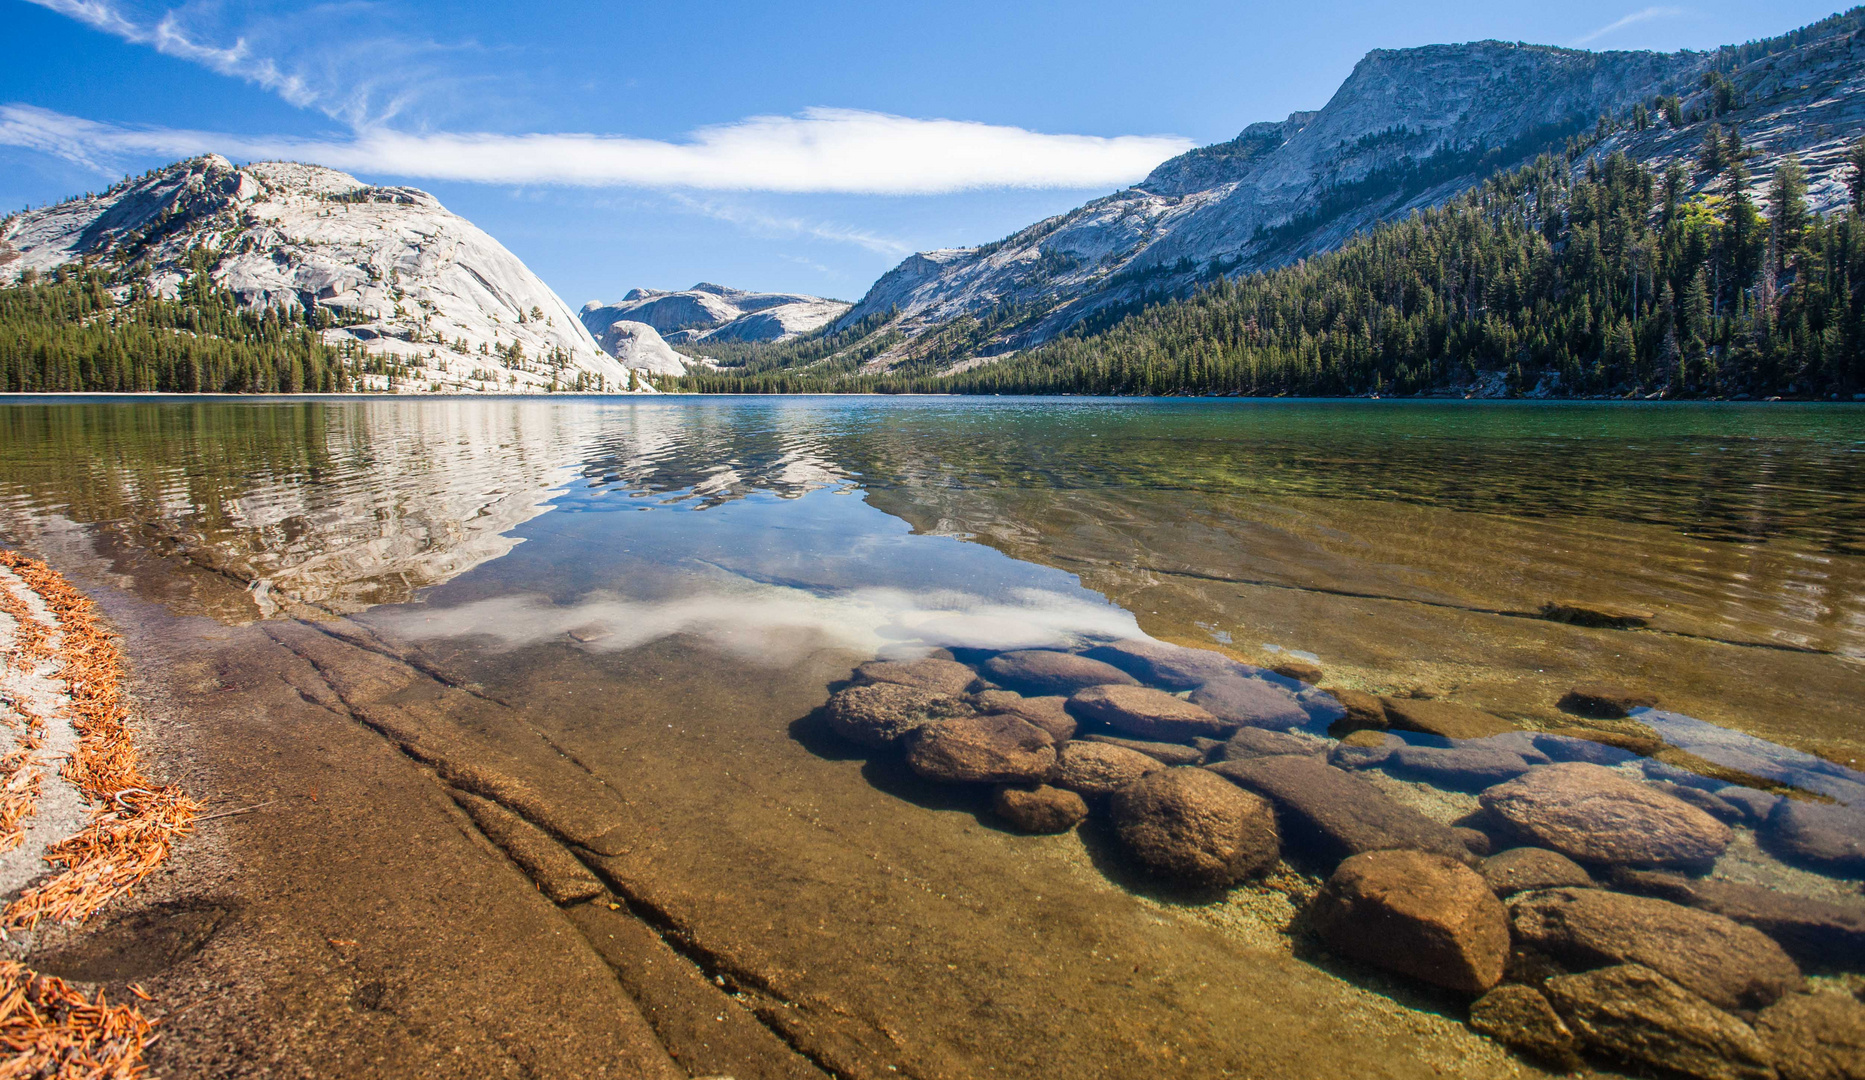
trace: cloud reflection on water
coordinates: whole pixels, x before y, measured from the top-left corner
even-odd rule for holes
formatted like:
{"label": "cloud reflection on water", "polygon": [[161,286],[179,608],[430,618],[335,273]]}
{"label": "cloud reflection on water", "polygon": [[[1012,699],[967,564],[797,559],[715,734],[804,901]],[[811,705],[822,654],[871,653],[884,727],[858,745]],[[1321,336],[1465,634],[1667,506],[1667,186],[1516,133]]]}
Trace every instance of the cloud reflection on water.
{"label": "cloud reflection on water", "polygon": [[677,599],[640,601],[605,592],[590,593],[573,603],[560,605],[535,595],[497,597],[450,608],[383,612],[374,621],[401,636],[417,639],[487,637],[505,648],[519,648],[568,637],[594,652],[622,651],[675,635],[699,638],[720,651],[748,661],[775,666],[794,664],[808,652],[828,645],[880,656],[913,656],[941,647],[1006,649],[1075,646],[1089,640],[1144,637],[1131,613],[1088,597],[1035,588],[1014,589],[994,597],[956,590],[910,590],[875,587],[820,591],[733,578],[705,583]]}

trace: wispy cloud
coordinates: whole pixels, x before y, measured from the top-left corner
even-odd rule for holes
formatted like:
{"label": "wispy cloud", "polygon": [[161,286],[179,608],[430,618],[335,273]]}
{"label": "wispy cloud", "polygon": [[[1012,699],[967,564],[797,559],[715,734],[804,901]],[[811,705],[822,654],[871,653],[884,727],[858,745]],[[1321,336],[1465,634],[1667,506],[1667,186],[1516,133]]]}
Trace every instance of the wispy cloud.
{"label": "wispy cloud", "polygon": [[1687,12],[1682,7],[1654,6],[1645,8],[1627,15],[1609,24],[1600,27],[1574,40],[1571,44],[1576,47],[1584,46],[1624,28],[1655,19],[1682,16]]}
{"label": "wispy cloud", "polygon": [[802,218],[768,214],[754,209],[695,198],[675,192],[671,198],[682,208],[718,220],[740,226],[754,233],[769,237],[803,237],[858,246],[881,255],[898,258],[913,251],[910,245],[869,231],[830,223],[811,221]]}
{"label": "wispy cloud", "polygon": [[941,119],[918,119],[862,110],[813,108],[795,116],[763,116],[700,129],[679,142],[590,134],[405,133],[382,127],[364,128],[347,140],[240,136],[178,129],[105,124],[21,104],[0,106],[0,143],[32,147],[95,168],[124,155],[186,155],[212,151],[244,159],[289,158],[375,175],[488,183],[803,193],[922,195],[991,188],[1107,188],[1138,180],[1159,162],[1191,148],[1190,140],[1172,136],[1093,136],[1039,133],[1016,127]]}
{"label": "wispy cloud", "polygon": [[[176,8],[128,0],[27,0],[101,32],[260,87],[301,108],[313,108],[352,127],[380,125],[401,113],[412,101],[460,99],[466,85],[493,80],[497,69],[483,64],[485,50],[470,42],[449,44],[406,34],[395,27],[380,25],[384,14],[371,3],[253,3],[230,6],[218,3],[186,3]],[[463,53],[475,54],[480,64],[445,64],[444,59]]]}
{"label": "wispy cloud", "polygon": [[253,55],[244,39],[238,39],[231,47],[218,47],[197,41],[181,27],[176,12],[170,11],[154,24],[137,23],[105,0],[28,0],[36,4],[131,43],[152,47],[160,53],[205,66],[221,74],[240,78],[278,94],[299,108],[314,104],[317,97],[298,76],[283,73],[273,59]]}
{"label": "wispy cloud", "polygon": [[779,253],[779,258],[813,270],[823,275],[842,279],[845,275],[823,264],[804,257],[788,254]]}

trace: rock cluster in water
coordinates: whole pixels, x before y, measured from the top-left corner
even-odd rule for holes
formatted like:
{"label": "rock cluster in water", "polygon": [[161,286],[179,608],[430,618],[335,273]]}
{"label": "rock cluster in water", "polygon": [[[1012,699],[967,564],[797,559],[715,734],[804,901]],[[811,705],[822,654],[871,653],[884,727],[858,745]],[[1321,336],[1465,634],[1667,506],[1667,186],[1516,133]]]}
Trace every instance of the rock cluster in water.
{"label": "rock cluster in water", "polygon": [[[1622,725],[1535,730],[1468,704],[1319,687],[1320,668],[1299,662],[1272,672],[1205,649],[1123,640],[1079,651],[1029,649],[977,656],[975,665],[947,656],[865,663],[822,710],[829,729],[860,748],[898,755],[923,779],[989,789],[991,812],[1012,831],[1062,833],[1095,816],[1134,869],[1169,886],[1226,889],[1287,862],[1325,879],[1299,921],[1333,954],[1471,998],[1471,1027],[1548,1063],[1571,1068],[1585,1053],[1702,1078],[1865,1078],[1865,1001],[1804,979],[1801,967],[1865,974],[1865,908],[1703,876],[1744,830],[1780,859],[1836,879],[1865,877],[1865,811],[1713,780],[1652,759],[1663,740]],[[1369,772],[1477,796],[1481,810],[1449,824],[1418,811],[1366,776]],[[1648,695],[1606,686],[1582,686],[1561,700],[1568,713],[1619,721],[1657,704]]]}

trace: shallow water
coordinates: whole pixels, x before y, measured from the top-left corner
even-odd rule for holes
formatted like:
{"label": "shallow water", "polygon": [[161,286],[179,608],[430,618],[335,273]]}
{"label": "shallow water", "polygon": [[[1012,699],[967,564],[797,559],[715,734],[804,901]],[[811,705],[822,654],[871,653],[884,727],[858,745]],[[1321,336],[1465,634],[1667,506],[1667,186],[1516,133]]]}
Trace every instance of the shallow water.
{"label": "shallow water", "polygon": [[[666,846],[645,881],[718,948],[796,975],[795,995],[869,1001],[876,1029],[904,1031],[905,1059],[934,1075],[970,1075],[1020,1039],[1107,1059],[1070,1075],[1184,1058],[1187,1076],[1267,1066],[1282,1075],[1386,1060],[1381,1040],[1412,1039],[1419,1062],[1478,1075],[1508,1066],[1455,1023],[1464,1001],[1327,958],[1287,924],[1326,869],[1295,860],[1283,885],[1188,896],[1138,873],[1091,821],[1078,839],[1004,834],[977,792],[928,784],[894,761],[820,738],[809,717],[860,661],[953,649],[960,658],[1150,636],[1269,666],[1296,656],[1319,662],[1324,686],[1469,703],[1532,733],[1590,724],[1556,704],[1571,685],[1606,681],[1654,695],[1660,707],[1599,729],[1657,738],[1665,749],[1614,766],[1627,776],[1865,804],[1865,694],[1865,410],[1853,406],[805,399],[23,403],[0,405],[0,527],[16,542],[101,555],[141,595],[226,622],[346,616],[520,710],[630,799]],[[1776,858],[1759,822],[1737,822],[1737,838],[1709,875],[1854,904],[1857,880],[1842,869]],[[1072,1005],[1098,1034],[1031,1021],[1055,1000],[1003,956],[1029,971],[1093,981],[1086,958],[1121,949],[1153,966],[1149,989],[1097,989]],[[1474,792],[1374,768],[1367,779],[1446,823],[1475,806]],[[901,881],[941,902],[912,912],[919,943],[882,965],[875,943],[893,930],[873,904],[920,904],[897,891]],[[1650,625],[1610,630],[1543,619],[1549,601],[1638,610]],[[1365,1045],[1305,1025],[1300,1008],[1360,1010]],[[1028,904],[1060,892],[1075,902],[1023,945]],[[1167,1058],[1142,1049],[1173,1024]],[[1219,976],[1261,986],[1204,993]]]}

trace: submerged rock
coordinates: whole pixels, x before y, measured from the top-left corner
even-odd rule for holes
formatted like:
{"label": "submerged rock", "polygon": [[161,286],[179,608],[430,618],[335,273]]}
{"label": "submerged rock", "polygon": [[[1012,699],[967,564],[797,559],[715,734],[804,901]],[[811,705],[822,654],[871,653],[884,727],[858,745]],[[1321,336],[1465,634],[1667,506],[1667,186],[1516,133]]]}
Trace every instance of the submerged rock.
{"label": "submerged rock", "polygon": [[997,788],[993,796],[993,812],[1017,831],[1034,834],[1050,834],[1064,832],[1072,828],[1088,815],[1088,807],[1081,797],[1074,792],[1046,785],[1026,786],[1005,785]]}
{"label": "submerged rock", "polygon": [[1751,1027],[1652,970],[1633,963],[1549,979],[1545,984],[1546,993],[1560,1015],[1586,1047],[1632,1063],[1672,1070],[1702,1080],[1773,1080],[1772,1053]]}
{"label": "submerged rock", "polygon": [[1764,845],[1781,856],[1832,872],[1854,877],[1865,876],[1865,810],[1842,805],[1814,803],[1795,799],[1784,799],[1774,807],[1760,836]]}
{"label": "submerged rock", "polygon": [[978,681],[978,676],[971,668],[951,660],[928,657],[914,661],[869,661],[856,669],[857,676],[873,683],[891,683],[916,687],[951,696],[962,696]]}
{"label": "submerged rock", "polygon": [[1167,769],[1141,778],[1115,792],[1111,807],[1112,820],[1123,850],[1154,873],[1185,884],[1214,887],[1227,886],[1276,863],[1280,845],[1275,818],[1267,802],[1202,769]]}
{"label": "submerged rock", "polygon": [[1585,888],[1560,888],[1524,894],[1510,904],[1518,941],[1576,967],[1636,963],[1654,970],[1722,1009],[1761,1009],[1802,984],[1799,968],[1770,937],[1725,917],[1653,898]]}
{"label": "submerged rock", "polygon": [[1600,766],[1580,763],[1567,763],[1536,768],[1518,778],[1482,792],[1480,802],[1520,834],[1583,863],[1641,866],[1689,866],[1709,863],[1729,845],[1733,835],[1727,826],[1692,805]]}
{"label": "submerged rock", "polygon": [[1397,749],[1407,745],[1400,738],[1379,730],[1363,729],[1351,733],[1330,750],[1327,756],[1329,763],[1343,769],[1363,769],[1376,767],[1385,763]]}
{"label": "submerged rock", "polygon": [[1782,801],[1782,796],[1744,786],[1728,786],[1716,792],[1718,798],[1742,811],[1744,821],[1750,824],[1765,822]]}
{"label": "submerged rock", "polygon": [[1321,756],[1328,751],[1327,743],[1314,737],[1258,728],[1245,727],[1238,730],[1223,745],[1221,760],[1245,760],[1250,758],[1294,754],[1308,756]]}
{"label": "submerged rock", "polygon": [[1513,1048],[1567,1070],[1578,1067],[1578,1040],[1540,991],[1525,985],[1501,985],[1490,991],[1471,1006],[1469,1022],[1473,1029]]}
{"label": "submerged rock", "polygon": [[1495,846],[1493,838],[1485,832],[1473,827],[1453,824],[1450,829],[1464,844],[1469,853],[1481,857],[1486,857],[1491,854]]}
{"label": "submerged rock", "polygon": [[1571,600],[1555,600],[1544,604],[1540,611],[1542,617],[1551,621],[1596,628],[1629,629],[1644,627],[1656,616],[1651,611],[1618,605]]}
{"label": "submerged rock", "polygon": [[1236,725],[1227,723],[1199,706],[1156,689],[1138,686],[1098,685],[1080,690],[1069,699],[1069,709],[1078,716],[1105,724],[1127,734],[1152,740],[1187,740],[1194,737],[1220,736],[1232,731]]}
{"label": "submerged rock", "polygon": [[907,756],[908,764],[924,778],[948,782],[1017,783],[1037,782],[1046,779],[1055,766],[1056,754],[1050,736],[1040,728],[1012,716],[998,715],[938,721],[920,728],[914,736]]}
{"label": "submerged rock", "polygon": [[1058,745],[1073,737],[1078,727],[1077,721],[1066,711],[1067,698],[1062,696],[1026,697],[1011,691],[988,690],[974,694],[971,699],[979,713],[1014,715],[1047,731]]}
{"label": "submerged rock", "polygon": [[1323,676],[1323,670],[1317,663],[1292,658],[1283,660],[1269,668],[1277,674],[1312,686],[1319,683]]}
{"label": "submerged rock", "polygon": [[1411,775],[1443,787],[1465,790],[1475,790],[1489,787],[1527,772],[1533,765],[1520,754],[1507,749],[1475,743],[1446,748],[1402,745],[1392,751],[1382,763],[1382,767]]}
{"label": "submerged rock", "polygon": [[1321,689],[1341,705],[1345,715],[1334,723],[1329,733],[1341,738],[1356,730],[1385,730],[1389,725],[1384,708],[1378,697],[1358,690],[1334,687],[1327,687]]}
{"label": "submerged rock", "polygon": [[1111,665],[1083,656],[1051,650],[1021,650],[998,654],[986,662],[985,669],[991,678],[1012,688],[1036,693],[1069,695],[1088,687],[1098,685],[1138,685],[1132,677]]}
{"label": "submerged rock", "polygon": [[1309,756],[1286,755],[1212,764],[1205,768],[1274,802],[1284,837],[1292,848],[1332,865],[1361,852],[1389,849],[1414,849],[1466,860],[1472,858],[1462,841],[1450,828],[1400,804],[1364,780]]}
{"label": "submerged rock", "polygon": [[603,884],[557,840],[500,803],[455,789],[451,792],[453,799],[470,814],[483,833],[529,875],[544,894],[559,905],[576,904],[605,892]]}
{"label": "submerged rock", "polygon": [[1514,730],[1481,739],[1452,744],[1457,748],[1502,750],[1519,755],[1531,765],[1543,765],[1552,764],[1553,760],[1536,746],[1535,739],[1536,733],[1524,730]]}
{"label": "submerged rock", "polygon": [[1303,686],[1295,692],[1297,701],[1308,717],[1308,726],[1326,729],[1334,727],[1346,718],[1346,709],[1333,695],[1310,686]]}
{"label": "submerged rock", "polygon": [[1558,702],[1558,707],[1587,716],[1609,719],[1624,718],[1637,708],[1656,708],[1659,700],[1653,695],[1606,684],[1586,684],[1571,688]]}
{"label": "submerged rock", "polygon": [[1781,892],[1759,886],[1711,879],[1696,879],[1655,871],[1621,871],[1613,881],[1617,887],[1705,910],[1731,919],[1765,933],[1801,962],[1821,967],[1865,969],[1865,903],[1844,905]]}
{"label": "submerged rock", "polygon": [[1479,869],[1498,896],[1505,897],[1522,892],[1564,887],[1590,887],[1595,883],[1585,869],[1559,853],[1547,849],[1531,847],[1519,847],[1502,851],[1485,859]]}
{"label": "submerged rock", "polygon": [[1772,1051],[1781,1080],[1865,1080],[1865,1004],[1839,993],[1792,994],[1761,1012],[1755,1022],[1755,1031]]}
{"label": "submerged rock", "polygon": [[1381,700],[1392,728],[1417,732],[1454,740],[1473,740],[1516,730],[1516,726],[1500,717],[1475,707],[1446,701],[1386,697]]}
{"label": "submerged rock", "polygon": [[1092,798],[1105,796],[1167,766],[1154,758],[1130,749],[1105,743],[1076,741],[1064,745],[1059,752],[1052,783]]}
{"label": "submerged rock", "polygon": [[1306,726],[1310,721],[1309,715],[1291,690],[1262,679],[1228,677],[1207,682],[1192,693],[1189,700],[1225,722],[1226,730],[1242,726],[1274,728],[1292,728]]}
{"label": "submerged rock", "polygon": [[1449,989],[1480,994],[1502,979],[1511,944],[1507,914],[1486,882],[1462,862],[1436,855],[1406,849],[1365,852],[1342,861],[1309,909],[1311,923],[1327,946],[1342,954]]}
{"label": "submerged rock", "polygon": [[1655,790],[1671,795],[1696,807],[1726,823],[1742,822],[1747,816],[1742,808],[1723,799],[1718,795],[1691,785],[1667,781],[1651,781],[1651,787]]}
{"label": "submerged rock", "polygon": [[829,728],[845,739],[864,747],[879,749],[893,745],[921,727],[939,720],[974,714],[972,707],[962,699],[928,690],[896,683],[875,683],[844,689],[830,698],[825,711]]}
{"label": "submerged rock", "polygon": [[1203,763],[1205,757],[1204,752],[1193,747],[1171,742],[1160,742],[1128,739],[1105,735],[1094,734],[1085,736],[1085,741],[1100,742],[1129,749],[1146,755],[1168,766],[1183,766]]}
{"label": "submerged rock", "polygon": [[1171,690],[1189,690],[1215,679],[1229,677],[1250,677],[1264,670],[1210,650],[1193,648],[1144,639],[1128,639],[1086,650],[1082,655],[1111,664],[1148,684]]}
{"label": "submerged rock", "polygon": [[1570,727],[1533,735],[1534,746],[1556,762],[1581,762],[1602,765],[1613,765],[1658,752],[1664,745],[1656,736],[1646,736],[1578,727]]}

